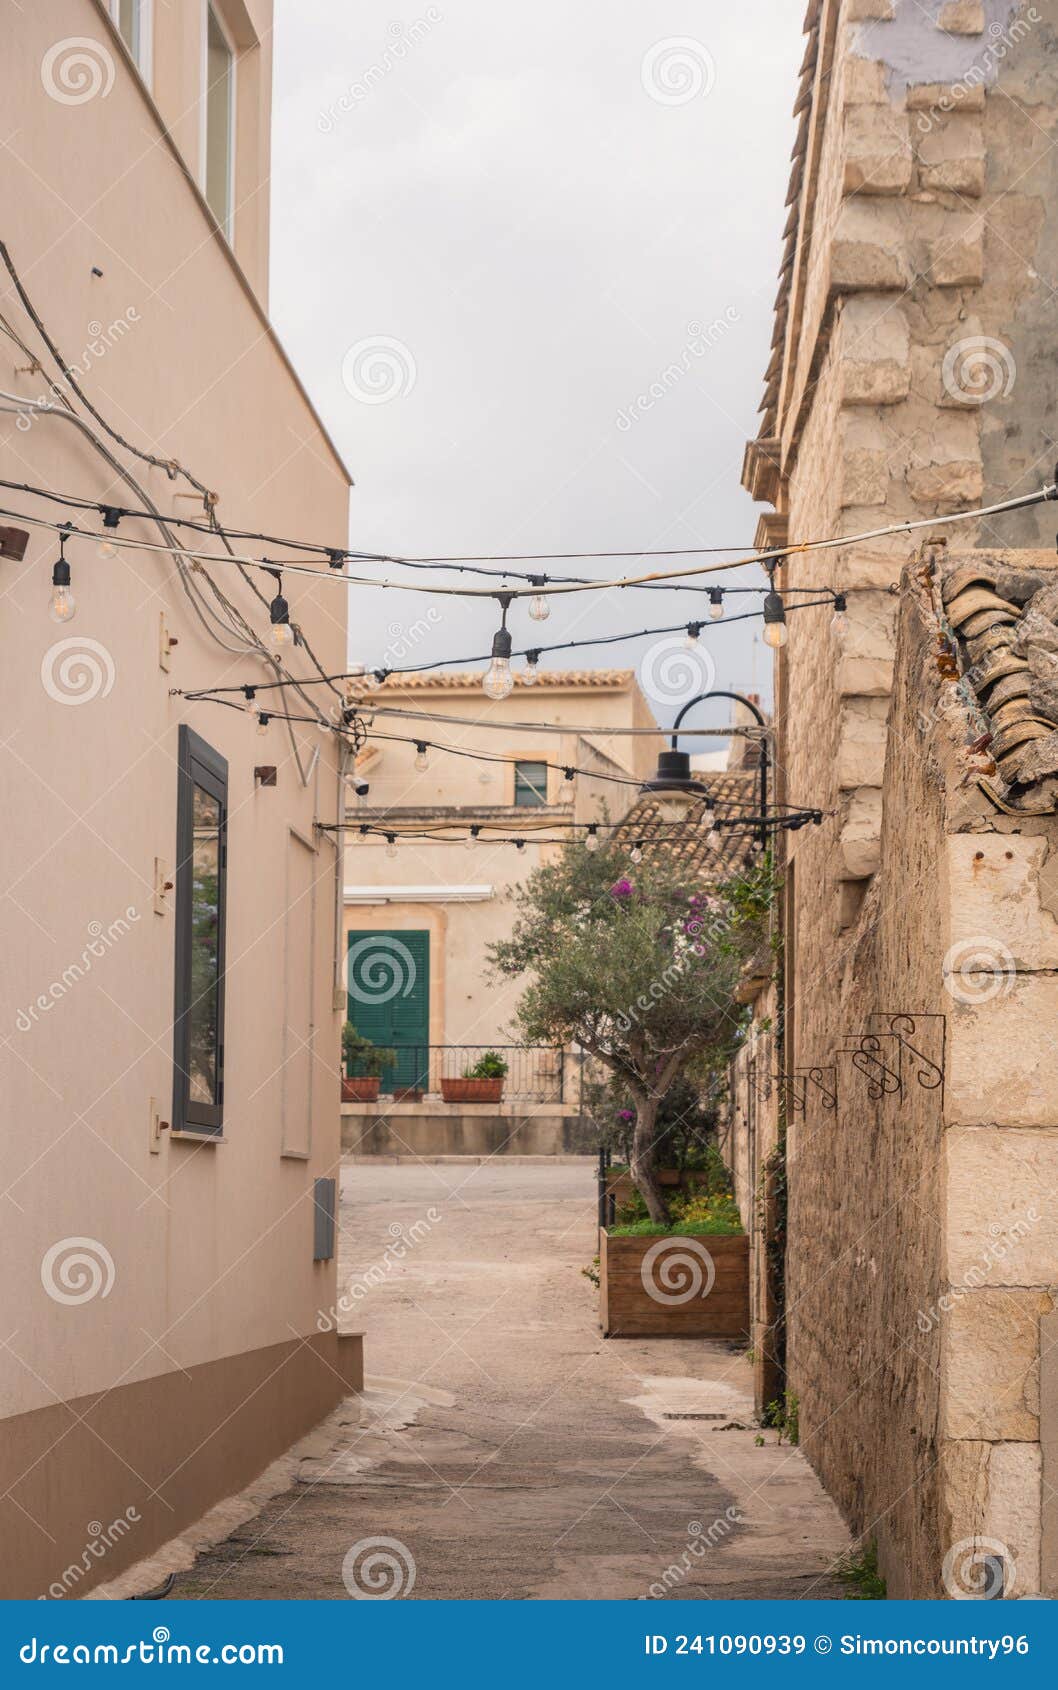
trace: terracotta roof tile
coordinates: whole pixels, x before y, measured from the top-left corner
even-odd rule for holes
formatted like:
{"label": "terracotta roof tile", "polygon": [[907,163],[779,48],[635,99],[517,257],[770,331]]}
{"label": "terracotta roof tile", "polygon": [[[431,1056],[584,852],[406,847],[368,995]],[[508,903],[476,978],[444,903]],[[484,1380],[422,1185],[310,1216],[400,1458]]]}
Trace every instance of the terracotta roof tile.
{"label": "terracotta roof tile", "polygon": [[[730,876],[751,860],[754,854],[754,841],[734,829],[721,831],[721,844],[716,848],[706,844],[713,814],[702,804],[692,809],[678,832],[663,822],[655,800],[645,797],[637,800],[614,833],[616,843],[640,843],[646,860],[670,859],[685,868],[693,879],[710,883]],[[715,800],[718,815],[755,814],[759,779],[754,771],[707,772],[699,776]]]}

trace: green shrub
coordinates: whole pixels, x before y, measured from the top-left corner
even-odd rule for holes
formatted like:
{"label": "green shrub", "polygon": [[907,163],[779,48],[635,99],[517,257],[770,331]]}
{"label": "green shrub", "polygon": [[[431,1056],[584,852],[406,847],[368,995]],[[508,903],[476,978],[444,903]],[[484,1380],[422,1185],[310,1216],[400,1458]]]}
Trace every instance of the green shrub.
{"label": "green shrub", "polygon": [[488,1050],[471,1066],[464,1068],[462,1077],[470,1079],[488,1079],[505,1077],[508,1072],[508,1064],[500,1054],[494,1050]]}
{"label": "green shrub", "polygon": [[342,1033],[342,1053],[347,1077],[380,1077],[385,1069],[396,1063],[396,1053],[392,1048],[376,1046],[371,1039],[359,1033],[352,1021],[346,1020]]}

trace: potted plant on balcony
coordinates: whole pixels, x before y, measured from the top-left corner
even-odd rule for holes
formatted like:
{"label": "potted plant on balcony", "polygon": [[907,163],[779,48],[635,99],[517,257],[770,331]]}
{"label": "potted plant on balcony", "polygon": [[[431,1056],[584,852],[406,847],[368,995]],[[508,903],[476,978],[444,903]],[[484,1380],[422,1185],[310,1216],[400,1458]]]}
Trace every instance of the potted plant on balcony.
{"label": "potted plant on balcony", "polygon": [[461,1077],[441,1078],[442,1098],[447,1102],[484,1102],[493,1103],[501,1101],[508,1065],[502,1056],[494,1050],[488,1050],[472,1065],[466,1066]]}
{"label": "potted plant on balcony", "polygon": [[342,1034],[342,1051],[345,1070],[341,1083],[341,1102],[376,1101],[379,1095],[381,1075],[384,1069],[396,1061],[396,1053],[390,1048],[377,1046],[367,1037],[359,1033],[352,1021],[345,1021]]}

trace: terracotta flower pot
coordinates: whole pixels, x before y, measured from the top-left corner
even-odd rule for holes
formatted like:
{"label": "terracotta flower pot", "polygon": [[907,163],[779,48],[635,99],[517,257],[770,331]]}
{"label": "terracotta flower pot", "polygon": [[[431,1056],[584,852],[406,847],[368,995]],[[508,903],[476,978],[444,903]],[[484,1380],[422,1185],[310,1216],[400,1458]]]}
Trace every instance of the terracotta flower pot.
{"label": "terracotta flower pot", "polygon": [[419,1103],[423,1100],[424,1092],[422,1088],[413,1086],[394,1086],[391,1094],[394,1101],[399,1102]]}
{"label": "terracotta flower pot", "polygon": [[343,1077],[341,1081],[341,1102],[374,1101],[378,1099],[380,1087],[380,1076]]}
{"label": "terracotta flower pot", "polygon": [[442,1099],[447,1102],[499,1102],[502,1096],[504,1084],[503,1076],[491,1078],[441,1078]]}

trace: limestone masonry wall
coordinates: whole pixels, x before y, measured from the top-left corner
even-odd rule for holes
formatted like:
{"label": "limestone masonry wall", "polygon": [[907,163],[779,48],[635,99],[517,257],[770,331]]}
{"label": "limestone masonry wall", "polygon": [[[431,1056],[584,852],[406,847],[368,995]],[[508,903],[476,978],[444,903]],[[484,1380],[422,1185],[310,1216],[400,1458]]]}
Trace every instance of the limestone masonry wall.
{"label": "limestone masonry wall", "polygon": [[[1058,1547],[1040,1470],[1058,1436],[1058,1397],[1045,1342],[1058,1256],[1051,1214],[1058,1177],[1058,1084],[1053,1056],[1058,994],[1052,816],[1012,817],[981,789],[969,752],[981,721],[942,704],[944,639],[932,577],[951,567],[940,543],[918,561],[922,532],[799,554],[799,541],[930,518],[1035,489],[1054,478],[1053,372],[1058,332],[1051,279],[1058,269],[1058,149],[1058,0],[1022,6],[1005,0],[812,0],[776,341],[761,435],[747,450],[746,484],[785,520],[791,551],[779,574],[783,590],[829,588],[848,595],[847,627],[831,633],[829,606],[792,614],[776,682],[779,795],[827,810],[825,824],[789,836],[786,865],[787,949],[783,1071],[834,1070],[838,1109],[826,1112],[822,1087],[807,1086],[803,1111],[789,1106],[788,1362],[806,1451],[857,1530],[877,1541],[891,1596],[931,1596],[1002,1575],[1008,1592],[1058,1591]],[[1051,545],[1055,511],[1047,507],[949,529],[948,549]],[[890,1017],[914,1017],[896,1040]],[[874,1059],[857,1036],[877,1036]]]}

